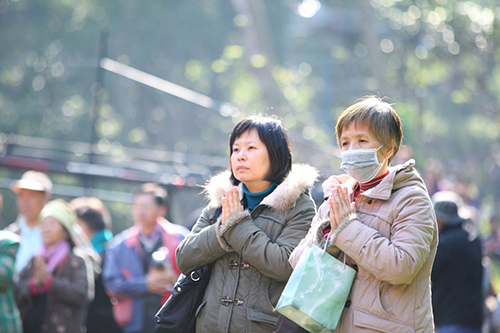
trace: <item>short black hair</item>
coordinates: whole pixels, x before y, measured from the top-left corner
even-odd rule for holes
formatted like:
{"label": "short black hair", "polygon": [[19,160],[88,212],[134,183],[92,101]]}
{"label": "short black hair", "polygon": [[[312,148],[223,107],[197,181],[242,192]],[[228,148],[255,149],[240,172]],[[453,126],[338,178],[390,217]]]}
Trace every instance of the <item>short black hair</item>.
{"label": "short black hair", "polygon": [[139,189],[134,192],[134,196],[142,194],[152,195],[157,205],[161,207],[161,206],[165,206],[165,208],[168,204],[168,192],[164,188],[159,185],[155,183],[146,183],[142,185],[141,185],[140,189]]}
{"label": "short black hair", "polygon": [[102,213],[98,210],[91,208],[87,206],[83,206],[76,209],[77,218],[84,222],[91,230],[95,232],[106,229],[106,224]]}
{"label": "short black hair", "polygon": [[[229,155],[231,156],[234,143],[244,132],[254,129],[258,132],[259,138],[265,145],[267,149],[270,161],[270,169],[268,174],[264,180],[280,184],[287,177],[292,167],[292,155],[289,138],[285,128],[282,126],[281,121],[273,117],[263,116],[251,116],[240,121],[233,129],[230,136],[229,145]],[[231,180],[234,185],[238,185],[240,181],[236,179],[230,165],[231,175]]]}

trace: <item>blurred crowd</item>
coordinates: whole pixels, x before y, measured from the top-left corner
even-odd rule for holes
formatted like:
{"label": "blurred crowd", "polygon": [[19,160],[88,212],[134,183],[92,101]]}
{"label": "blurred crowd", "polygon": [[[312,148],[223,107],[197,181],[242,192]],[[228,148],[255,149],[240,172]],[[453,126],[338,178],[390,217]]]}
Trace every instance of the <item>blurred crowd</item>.
{"label": "blurred crowd", "polygon": [[[113,237],[110,214],[101,200],[93,197],[81,197],[68,202],[51,198],[52,182],[46,174],[30,170],[10,187],[15,194],[19,214],[16,220],[0,232],[0,332],[154,332],[155,314],[168,297],[180,273],[176,264],[175,249],[190,231],[165,219],[168,207],[166,190],[154,183],[143,184],[134,192],[131,210],[135,225]],[[440,240],[432,274],[432,298],[435,324],[457,326],[462,333],[464,327],[482,327],[481,332],[500,332],[500,309],[497,305],[497,294],[500,290],[500,217],[493,215],[489,221],[489,232],[481,239],[477,214],[474,210],[474,202],[455,191],[441,191],[436,187],[432,197],[438,223]]]}
{"label": "blurred crowd", "polygon": [[175,261],[175,249],[188,232],[186,228],[172,223],[164,218],[167,211],[167,191],[154,183],[145,183],[134,192],[131,211],[134,221],[134,226],[113,237],[110,214],[101,200],[93,197],[80,197],[69,202],[59,199],[51,200],[52,181],[44,173],[28,171],[10,187],[15,194],[19,214],[16,220],[0,232],[0,332],[154,332],[154,315],[169,296],[173,285],[180,274]]}

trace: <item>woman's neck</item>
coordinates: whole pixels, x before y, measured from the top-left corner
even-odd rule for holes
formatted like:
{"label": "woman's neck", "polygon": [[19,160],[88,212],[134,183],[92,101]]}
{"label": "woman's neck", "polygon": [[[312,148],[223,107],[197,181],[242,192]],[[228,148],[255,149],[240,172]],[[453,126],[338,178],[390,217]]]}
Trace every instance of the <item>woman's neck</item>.
{"label": "woman's neck", "polygon": [[388,171],[388,163],[386,160],[381,168],[372,180],[380,177],[383,175],[385,175]]}
{"label": "woman's neck", "polygon": [[249,211],[252,212],[254,208],[258,206],[266,196],[267,196],[272,192],[273,192],[276,187],[276,183],[271,183],[267,188],[259,192],[250,192],[244,183],[242,186],[242,189],[246,200]]}
{"label": "woman's neck", "polygon": [[251,182],[248,182],[244,183],[244,184],[249,192],[254,193],[258,193],[263,191],[267,189],[271,184],[271,182],[267,181],[255,181]]}

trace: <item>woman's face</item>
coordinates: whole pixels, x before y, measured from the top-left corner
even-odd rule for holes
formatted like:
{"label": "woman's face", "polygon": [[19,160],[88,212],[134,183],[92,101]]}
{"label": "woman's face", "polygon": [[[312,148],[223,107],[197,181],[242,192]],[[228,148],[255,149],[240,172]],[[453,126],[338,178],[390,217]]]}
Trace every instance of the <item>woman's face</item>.
{"label": "woman's face", "polygon": [[47,247],[60,241],[68,238],[68,234],[64,228],[58,220],[52,216],[48,216],[42,220],[40,227],[41,231],[42,240],[45,246]]}
{"label": "woman's face", "polygon": [[[340,139],[340,145],[341,151],[344,151],[356,149],[369,149],[378,148],[383,145],[378,139],[371,127],[371,126],[366,123],[362,122],[356,124],[355,122],[352,122],[343,129]],[[377,155],[379,162],[387,161],[392,154],[392,149],[386,151],[385,147],[381,147],[383,148],[377,151]]]}
{"label": "woman's face", "polygon": [[264,143],[260,140],[257,130],[252,129],[241,134],[242,135],[235,140],[232,148],[231,161],[231,167],[235,178],[244,183],[247,188],[252,192],[257,192],[265,190],[270,184],[270,182],[264,180],[268,174],[270,169],[270,160],[267,148]]}

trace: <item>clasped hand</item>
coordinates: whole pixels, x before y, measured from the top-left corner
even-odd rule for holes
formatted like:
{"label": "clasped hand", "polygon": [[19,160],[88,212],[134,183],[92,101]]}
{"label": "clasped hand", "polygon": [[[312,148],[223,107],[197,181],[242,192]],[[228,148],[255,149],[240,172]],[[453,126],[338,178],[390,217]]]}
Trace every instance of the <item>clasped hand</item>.
{"label": "clasped hand", "polygon": [[221,221],[221,225],[224,225],[231,216],[238,212],[243,211],[243,207],[241,204],[238,191],[236,187],[232,187],[231,189],[226,192],[226,196],[222,198],[222,208]]}
{"label": "clasped hand", "polygon": [[176,281],[178,276],[176,272],[172,269],[167,269],[163,270],[151,269],[146,276],[146,287],[149,292],[157,294],[162,295],[171,290],[173,285]]}
{"label": "clasped hand", "polygon": [[329,206],[329,210],[330,224],[333,231],[345,220],[352,216],[356,211],[354,202],[351,203],[349,198],[348,191],[346,187],[342,188],[339,184],[331,189],[331,194],[332,194],[328,200]]}
{"label": "clasped hand", "polygon": [[44,259],[40,256],[36,256],[35,255],[33,265],[34,263],[34,269],[33,276],[35,285],[40,286],[44,284],[49,278],[51,274],[48,269]]}

